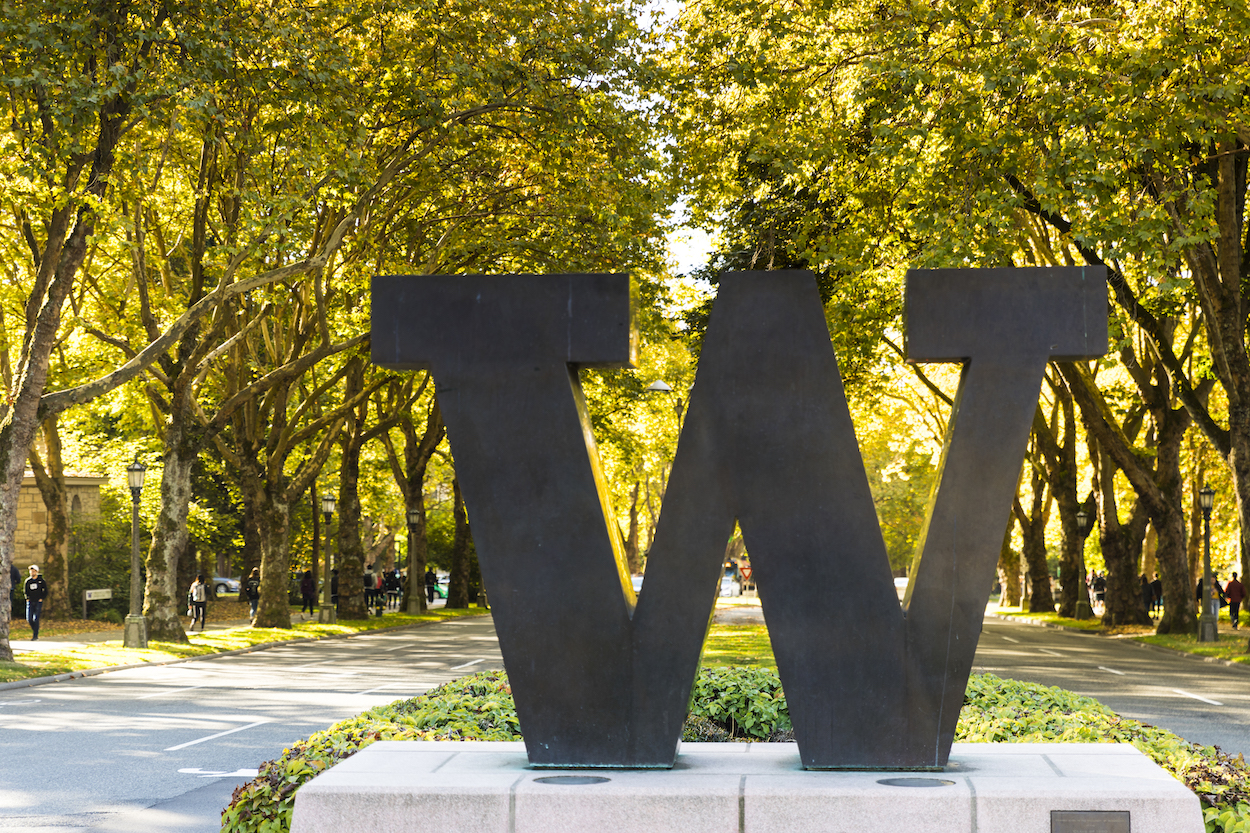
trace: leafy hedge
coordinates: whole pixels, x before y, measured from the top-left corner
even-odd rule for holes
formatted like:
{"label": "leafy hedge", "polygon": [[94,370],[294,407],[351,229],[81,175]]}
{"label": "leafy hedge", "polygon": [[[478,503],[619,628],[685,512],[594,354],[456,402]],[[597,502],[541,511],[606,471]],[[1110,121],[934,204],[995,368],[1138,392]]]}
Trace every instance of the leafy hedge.
{"label": "leafy hedge", "polygon": [[[1194,745],[1165,730],[1120,717],[1093,699],[1059,689],[976,674],[970,679],[956,734],[958,742],[1130,742],[1191,788],[1203,802],[1207,833],[1250,833],[1250,770],[1243,758],[1226,756],[1216,748]],[[278,759],[263,764],[256,779],[238,788],[223,815],[222,833],[286,833],[290,828],[295,792],[305,781],[377,740],[522,740],[510,690],[503,672],[484,672],[449,683],[421,696],[369,710],[295,744]],[[703,669],[697,678],[683,740],[709,741],[789,740],[792,730],[786,702],[775,670],[753,667]]]}

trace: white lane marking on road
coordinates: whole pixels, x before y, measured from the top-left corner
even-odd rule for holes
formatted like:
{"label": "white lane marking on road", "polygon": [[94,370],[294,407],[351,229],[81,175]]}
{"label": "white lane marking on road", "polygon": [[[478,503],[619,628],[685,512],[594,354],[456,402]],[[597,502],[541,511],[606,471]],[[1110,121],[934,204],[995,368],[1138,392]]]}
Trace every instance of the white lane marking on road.
{"label": "white lane marking on road", "polygon": [[209,777],[248,777],[255,778],[258,774],[258,769],[248,769],[244,768],[236,770],[232,772],[224,771],[213,771],[203,770],[199,768],[184,768],[177,771],[181,774],[191,774],[206,778]]}
{"label": "white lane marking on road", "polygon": [[391,683],[380,686],[364,691],[356,692],[357,695],[365,695],[381,691],[388,688],[392,688],[400,685],[404,685],[407,683]]}
{"label": "white lane marking on road", "polygon": [[1017,644],[1019,644],[1019,640],[1008,636],[1002,635],[1002,638],[1007,641]]}
{"label": "white lane marking on road", "polygon": [[1098,666],[1097,669],[1105,671],[1116,675],[1125,676],[1126,673],[1118,670],[1102,666]]}
{"label": "white lane marking on road", "polygon": [[228,730],[167,748],[162,751],[176,751],[194,745],[259,726],[271,722],[268,720],[262,720],[240,727]]}
{"label": "white lane marking on road", "polygon": [[184,688],[158,692],[141,696],[134,699],[147,699],[198,689],[204,687],[209,684],[202,684]]}
{"label": "white lane marking on road", "polygon": [[450,668],[449,670],[461,670],[480,663],[486,661],[483,659],[477,659],[461,665]]}
{"label": "white lane marking on road", "polygon": [[1043,653],[1056,657],[1062,658],[1064,655],[1060,653],[1055,652],[1045,648],[1039,648],[1038,650]]}
{"label": "white lane marking on road", "polygon": [[1180,689],[1172,689],[1173,692],[1193,699],[1213,705],[1218,706],[1225,705],[1221,702],[1217,701],[1197,695],[1188,692]]}
{"label": "white lane marking on road", "polygon": [[28,699],[24,700],[20,700],[0,701],[0,706],[11,705],[24,705],[41,702],[41,699]]}
{"label": "white lane marking on road", "polygon": [[385,652],[387,652],[404,649],[413,646],[409,643],[404,643],[396,646],[382,649]]}

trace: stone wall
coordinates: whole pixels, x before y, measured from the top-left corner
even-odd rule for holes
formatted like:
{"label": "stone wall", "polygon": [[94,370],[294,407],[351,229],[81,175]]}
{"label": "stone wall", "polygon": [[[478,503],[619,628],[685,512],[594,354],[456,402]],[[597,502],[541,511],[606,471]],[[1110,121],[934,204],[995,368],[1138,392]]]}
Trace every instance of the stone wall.
{"label": "stone wall", "polygon": [[[42,564],[44,540],[47,526],[47,510],[33,475],[28,474],[23,480],[18,499],[14,557],[14,562],[24,575],[29,564]],[[71,522],[77,517],[97,517],[100,512],[100,486],[108,482],[108,478],[99,476],[67,475],[66,482]]]}

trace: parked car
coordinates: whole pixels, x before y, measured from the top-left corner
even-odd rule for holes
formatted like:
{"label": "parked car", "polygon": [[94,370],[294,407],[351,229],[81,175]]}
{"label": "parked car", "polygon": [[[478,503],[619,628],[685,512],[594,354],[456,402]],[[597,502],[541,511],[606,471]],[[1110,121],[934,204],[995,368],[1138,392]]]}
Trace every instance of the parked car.
{"label": "parked car", "polygon": [[236,579],[218,576],[214,576],[213,581],[217,595],[223,595],[229,593],[238,593],[240,590],[240,582]]}

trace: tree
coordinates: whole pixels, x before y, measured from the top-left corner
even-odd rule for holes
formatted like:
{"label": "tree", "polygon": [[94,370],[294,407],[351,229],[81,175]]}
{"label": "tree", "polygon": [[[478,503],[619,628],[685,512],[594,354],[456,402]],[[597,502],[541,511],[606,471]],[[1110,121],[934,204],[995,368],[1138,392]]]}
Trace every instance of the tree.
{"label": "tree", "polygon": [[[219,24],[228,28],[236,10],[205,2],[109,7],[62,0],[52,3],[15,3],[7,7],[0,28],[0,38],[7,46],[0,63],[6,92],[0,175],[0,198],[15,221],[3,229],[23,307],[21,337],[5,336],[9,345],[19,345],[6,407],[0,417],[0,568],[0,592],[7,592],[16,520],[16,499],[32,442],[40,422],[69,405],[86,400],[130,379],[158,356],[190,322],[175,321],[165,342],[141,350],[120,373],[56,399],[46,396],[50,355],[60,336],[64,303],[79,278],[93,236],[123,213],[126,195],[113,187],[116,174],[136,163],[124,141],[131,134],[169,123],[172,104],[179,101],[219,64],[227,48],[213,33]],[[8,643],[9,609],[0,609],[0,659],[13,659]]]}
{"label": "tree", "polygon": [[[424,587],[424,574],[427,568],[428,551],[427,512],[425,496],[425,482],[428,465],[446,434],[436,398],[430,394],[425,411],[424,428],[418,433],[415,407],[402,409],[396,426],[404,440],[402,461],[389,431],[380,435],[395,482],[403,498],[408,531],[407,572],[408,578],[400,608],[410,613],[426,612],[427,602]],[[410,391],[415,377],[391,383],[400,390],[392,399],[397,402],[417,402],[428,385],[428,374],[420,378],[420,391],[414,396],[404,391]]]}

